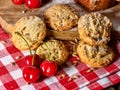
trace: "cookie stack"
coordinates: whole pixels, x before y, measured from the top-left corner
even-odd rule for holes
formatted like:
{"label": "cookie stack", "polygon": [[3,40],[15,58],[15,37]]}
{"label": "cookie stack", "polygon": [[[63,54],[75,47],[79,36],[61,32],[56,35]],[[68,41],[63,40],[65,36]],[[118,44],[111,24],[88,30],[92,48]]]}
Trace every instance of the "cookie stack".
{"label": "cookie stack", "polygon": [[110,20],[105,16],[99,13],[95,13],[97,12],[94,13],[86,14],[80,17],[79,21],[78,22],[78,30],[80,38],[80,42],[77,48],[77,52],[79,56],[81,59],[81,61],[89,65],[94,68],[98,68],[107,66],[108,65],[112,62],[114,57],[114,53],[112,49],[107,45],[110,40],[110,34],[112,26],[112,24]]}

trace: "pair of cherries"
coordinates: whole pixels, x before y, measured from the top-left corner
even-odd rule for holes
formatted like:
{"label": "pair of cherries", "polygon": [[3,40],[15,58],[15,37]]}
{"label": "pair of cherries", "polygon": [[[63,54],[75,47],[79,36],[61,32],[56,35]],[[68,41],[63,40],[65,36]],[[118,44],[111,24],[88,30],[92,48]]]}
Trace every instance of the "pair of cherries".
{"label": "pair of cherries", "polygon": [[27,7],[32,9],[33,8],[39,8],[41,5],[42,1],[40,0],[12,0],[13,3],[18,5],[23,4],[25,3]]}
{"label": "pair of cherries", "polygon": [[42,73],[43,76],[49,77],[55,74],[57,70],[57,64],[53,61],[45,61],[47,60],[41,61],[40,57],[36,54],[32,55],[28,55],[21,60],[24,60],[24,63],[25,67],[23,69],[23,78],[29,83],[34,83],[38,81]]}
{"label": "pair of cherries", "polygon": [[25,67],[23,69],[23,73],[22,71],[23,75],[23,78],[29,83],[33,83],[38,81],[41,75],[41,74],[48,77],[54,75],[56,73],[57,69],[57,64],[53,61],[42,60],[36,53],[37,48],[38,48],[41,43],[38,45],[33,55],[32,52],[32,51],[29,44],[25,38],[23,37],[21,33],[17,32],[14,33],[18,35],[26,42],[27,47],[28,46],[30,53],[30,55],[28,55],[23,58],[22,59],[23,63]]}

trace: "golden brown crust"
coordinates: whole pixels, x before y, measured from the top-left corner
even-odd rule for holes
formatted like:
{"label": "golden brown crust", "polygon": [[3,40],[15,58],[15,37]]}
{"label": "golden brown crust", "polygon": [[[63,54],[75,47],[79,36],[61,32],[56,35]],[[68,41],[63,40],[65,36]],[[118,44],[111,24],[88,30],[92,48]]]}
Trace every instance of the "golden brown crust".
{"label": "golden brown crust", "polygon": [[44,42],[43,41],[43,45],[42,43],[38,48],[36,53],[40,56],[43,60],[54,61],[58,64],[56,65],[61,65],[62,64],[67,60],[68,56],[69,55],[67,50],[63,42],[56,40],[48,40]]}
{"label": "golden brown crust", "polygon": [[78,30],[80,37],[81,40],[91,45],[100,45],[108,43],[108,42],[110,39],[110,34],[112,26],[112,22],[105,16],[101,15],[103,14],[97,13],[89,13],[91,14],[86,14],[80,17],[79,21],[78,22]]}
{"label": "golden brown crust", "polygon": [[46,21],[47,25],[51,27],[52,29],[60,31],[67,30],[71,29],[72,28],[77,25],[78,20],[79,18],[78,19],[78,14],[76,10],[75,11],[74,7],[69,6],[71,5],[65,4],[58,4],[54,5],[48,8],[44,13],[45,23]]}
{"label": "golden brown crust", "polygon": [[115,2],[115,0],[74,0],[78,3],[79,3],[88,10],[91,11],[97,11],[106,9],[113,6]]}
{"label": "golden brown crust", "polygon": [[45,23],[41,20],[42,19],[36,16],[29,16],[27,17],[28,16],[24,17],[17,21],[14,27],[13,26],[12,35],[12,39],[13,43],[15,46],[17,48],[21,50],[25,50],[28,49],[28,46],[27,46],[25,41],[18,35],[14,32],[19,32],[25,39],[28,43],[30,45],[31,49],[35,49],[40,42],[45,38],[46,34],[46,27]]}
{"label": "golden brown crust", "polygon": [[79,56],[80,57],[82,62],[84,62],[84,63],[89,65],[94,68],[99,68],[104,67],[110,64],[114,59],[115,54],[114,53],[112,49],[108,46],[106,45],[96,46],[92,46],[83,42],[80,42],[77,48],[77,52]]}

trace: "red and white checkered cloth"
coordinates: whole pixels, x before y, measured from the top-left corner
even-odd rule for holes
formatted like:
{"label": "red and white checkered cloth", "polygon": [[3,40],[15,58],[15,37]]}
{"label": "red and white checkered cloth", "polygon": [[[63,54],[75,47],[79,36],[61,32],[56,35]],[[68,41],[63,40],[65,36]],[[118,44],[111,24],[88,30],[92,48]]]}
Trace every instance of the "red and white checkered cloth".
{"label": "red and white checkered cloth", "polygon": [[[77,66],[73,65],[73,61],[78,60],[78,58],[76,57],[70,56],[70,57],[67,62],[70,65],[62,65],[59,69],[56,75],[51,77],[45,78],[47,77],[43,77],[36,83],[27,84],[25,80],[23,79],[22,74],[22,70],[24,66],[24,65],[21,59],[18,59],[19,56],[22,57],[29,54],[29,51],[20,51],[14,47],[11,40],[9,35],[3,31],[2,27],[0,27],[0,90],[79,90],[77,89],[84,90],[94,90],[98,89],[99,90],[105,88],[109,86],[114,85],[120,82],[120,56],[116,56],[116,58],[114,62],[110,65],[104,68],[96,69],[90,72],[88,71],[91,70],[89,66],[86,65],[79,61],[78,65]],[[118,43],[117,45],[117,49],[120,53],[120,43]],[[61,75],[66,75],[65,77],[61,78],[60,79]],[[15,65],[11,65],[11,61],[15,63]],[[73,81],[69,79],[72,78],[74,77]],[[78,76],[78,78],[75,77]]]}

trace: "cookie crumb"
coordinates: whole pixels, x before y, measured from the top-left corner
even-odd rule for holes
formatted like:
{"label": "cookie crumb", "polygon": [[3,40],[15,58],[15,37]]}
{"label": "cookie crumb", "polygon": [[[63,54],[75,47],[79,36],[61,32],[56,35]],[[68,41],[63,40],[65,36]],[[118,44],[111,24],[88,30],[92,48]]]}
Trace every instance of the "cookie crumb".
{"label": "cookie crumb", "polygon": [[93,69],[88,69],[86,72],[88,73],[93,71]]}
{"label": "cookie crumb", "polygon": [[70,41],[70,43],[74,45],[75,44],[77,44],[73,41]]}
{"label": "cookie crumb", "polygon": [[3,44],[6,44],[7,42],[8,41],[4,40],[0,42]]}
{"label": "cookie crumb", "polygon": [[13,67],[15,64],[15,62],[10,62],[10,63]]}
{"label": "cookie crumb", "polygon": [[78,61],[73,61],[73,65],[76,66],[78,65]]}
{"label": "cookie crumb", "polygon": [[27,10],[23,10],[22,13],[24,14],[29,10],[25,9]]}
{"label": "cookie crumb", "polygon": [[28,82],[25,84],[29,85],[32,84]]}
{"label": "cookie crumb", "polygon": [[73,80],[76,79],[77,79],[81,76],[79,75],[74,75],[68,79],[68,82]]}
{"label": "cookie crumb", "polygon": [[73,40],[76,42],[74,43],[79,43],[79,40],[77,39]]}
{"label": "cookie crumb", "polygon": [[62,74],[58,77],[61,79],[62,79],[67,75],[63,74]]}
{"label": "cookie crumb", "polygon": [[20,59],[22,57],[20,56],[16,56],[15,59]]}
{"label": "cookie crumb", "polygon": [[81,76],[79,75],[73,75],[72,79],[73,77],[73,79],[77,79]]}
{"label": "cookie crumb", "polygon": [[70,77],[68,80],[68,82],[72,81],[73,79]]}

